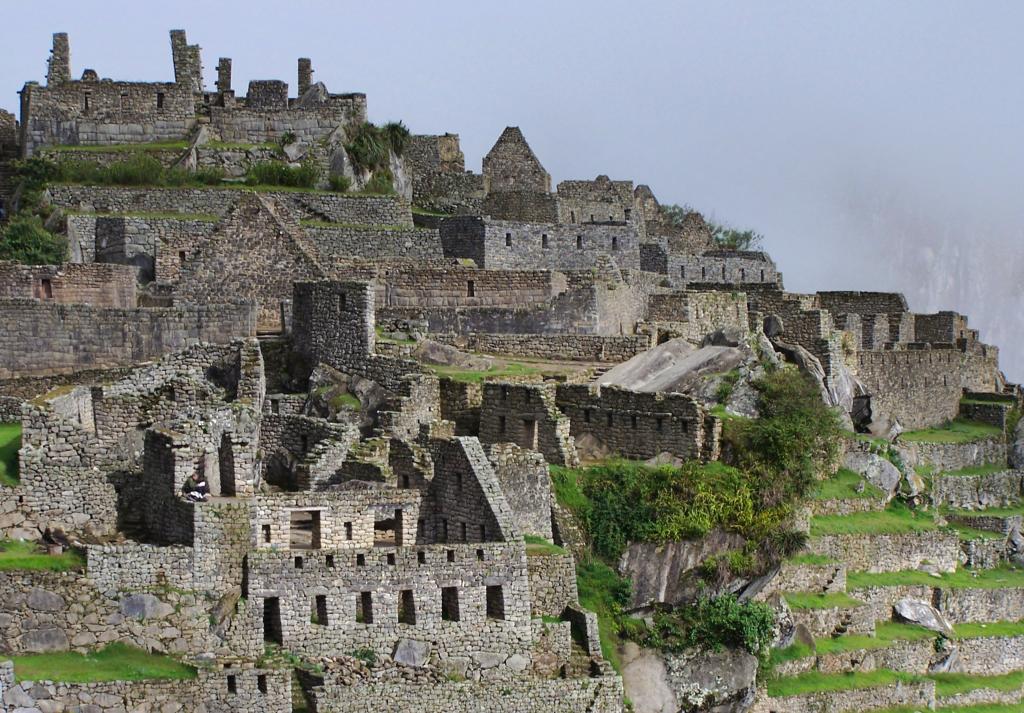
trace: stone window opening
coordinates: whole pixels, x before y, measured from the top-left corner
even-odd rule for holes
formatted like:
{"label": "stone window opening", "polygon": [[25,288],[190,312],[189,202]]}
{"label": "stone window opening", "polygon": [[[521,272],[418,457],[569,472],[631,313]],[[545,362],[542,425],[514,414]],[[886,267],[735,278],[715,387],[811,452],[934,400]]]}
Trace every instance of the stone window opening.
{"label": "stone window opening", "polygon": [[394,553],[387,553],[386,558],[386,563],[391,566],[394,566],[396,563],[396,557]]}
{"label": "stone window opening", "polygon": [[546,249],[550,247],[549,243],[549,239],[547,234],[542,234],[542,248]]}
{"label": "stone window opening", "polygon": [[468,526],[466,522],[461,522],[461,542],[468,542]]}
{"label": "stone window opening", "polygon": [[477,549],[476,552],[477,560],[480,561],[484,561],[485,557],[483,549]]}
{"label": "stone window opening", "polygon": [[686,434],[689,430],[689,425],[687,421],[681,421],[680,425],[682,433]]}
{"label": "stone window opening", "polygon": [[416,625],[416,618],[414,596],[413,590],[400,590],[398,605],[398,623],[403,624],[412,625]]}
{"label": "stone window opening", "polygon": [[409,475],[407,473],[403,473],[401,477],[401,488],[406,489],[411,488],[410,483],[411,483]]}
{"label": "stone window opening", "polygon": [[475,284],[473,280],[467,280],[467,297],[475,297]]}
{"label": "stone window opening", "polygon": [[234,497],[236,494],[234,460],[234,455],[230,436],[226,433],[222,435],[220,446],[218,451],[220,491],[220,496],[225,497]]}
{"label": "stone window opening", "polygon": [[186,261],[186,257],[187,257],[186,251],[183,250],[178,252],[178,256],[179,260],[180,263],[184,263]]}
{"label": "stone window opening", "polygon": [[607,426],[609,427],[613,427],[614,423],[614,417],[613,412],[609,411],[607,414]]}
{"label": "stone window opening", "polygon": [[417,520],[417,538],[421,539],[425,537],[425,519],[421,518]]}
{"label": "stone window opening", "polygon": [[576,216],[574,211],[570,211],[570,222],[572,223],[576,223]]}
{"label": "stone window opening", "polygon": [[119,110],[123,112],[128,108],[128,92],[121,92],[119,99]]}
{"label": "stone window opening", "polygon": [[536,419],[523,419],[523,441],[520,445],[530,450],[537,451],[538,449],[539,434],[538,423]]}
{"label": "stone window opening", "polygon": [[765,281],[765,272],[762,268],[762,270],[760,270],[760,281],[763,282]]}
{"label": "stone window opening", "polygon": [[488,619],[501,620],[505,620],[505,607],[503,593],[503,587],[499,585],[486,587],[486,616]]}
{"label": "stone window opening", "polygon": [[373,608],[372,593],[367,591],[359,592],[356,602],[356,608],[355,617],[356,623],[367,624],[373,623]]}
{"label": "stone window opening", "polygon": [[740,282],[745,281],[746,277],[746,272],[745,268],[740,268]]}
{"label": "stone window opening", "polygon": [[727,266],[723,265],[721,270],[722,274],[722,281],[726,280],[726,267]]}
{"label": "stone window opening", "polygon": [[320,549],[322,540],[321,531],[321,510],[295,510],[290,512],[289,545],[290,549]]}
{"label": "stone window opening", "polygon": [[455,562],[455,551],[450,549],[446,551],[446,560],[451,563]]}
{"label": "stone window opening", "polygon": [[480,541],[486,541],[487,537],[486,525],[481,523],[480,528]]}
{"label": "stone window opening", "polygon": [[657,417],[656,420],[656,428],[657,432],[662,432],[663,428],[663,417]]}
{"label": "stone window opening", "polygon": [[441,592],[442,604],[442,610],[441,612],[443,621],[460,621],[459,601],[458,590],[456,587],[443,587]]}
{"label": "stone window opening", "polygon": [[264,640],[266,641],[283,645],[283,640],[281,622],[280,602],[278,597],[269,597],[264,599],[263,604],[263,628]]}
{"label": "stone window opening", "polygon": [[501,390],[502,399],[507,401],[509,397],[509,393],[510,393],[508,385],[502,385]]}
{"label": "stone window opening", "polygon": [[265,696],[268,692],[267,676],[265,674],[261,674],[257,676],[257,685],[258,691]]}
{"label": "stone window opening", "polygon": [[303,557],[297,555],[294,559],[294,567],[297,569],[302,569],[304,565]]}
{"label": "stone window opening", "polygon": [[702,281],[707,279],[706,278],[706,267],[701,267],[701,277]]}
{"label": "stone window opening", "polygon": [[156,92],[156,108],[161,111],[164,107],[165,96],[164,92]]}
{"label": "stone window opening", "polygon": [[374,547],[392,547],[401,545],[401,530],[402,512],[399,508],[392,512],[391,516],[379,516],[375,518],[374,527]]}
{"label": "stone window opening", "polygon": [[357,554],[356,557],[356,565],[359,566],[365,566],[365,555],[363,554]]}
{"label": "stone window opening", "polygon": [[576,240],[576,247],[579,251],[579,249],[583,249],[583,239],[582,235],[577,235]]}
{"label": "stone window opening", "polygon": [[327,555],[325,559],[325,566],[328,568],[334,568],[335,564],[334,555]]}
{"label": "stone window opening", "polygon": [[506,417],[503,415],[499,415],[499,431],[502,435],[506,433]]}
{"label": "stone window opening", "polygon": [[612,238],[611,244],[611,248],[613,251],[618,250],[618,238],[614,236]]}
{"label": "stone window opening", "polygon": [[261,527],[263,539],[263,542],[269,544],[271,541],[271,525],[267,524],[263,524]]}
{"label": "stone window opening", "polygon": [[90,96],[91,96],[90,92],[83,92],[83,112],[87,114],[90,112]]}
{"label": "stone window opening", "polygon": [[686,267],[684,266],[680,266],[680,278],[685,279],[686,275]]}
{"label": "stone window opening", "polygon": [[280,413],[280,399],[275,399],[271,401],[271,407],[272,413],[276,415]]}
{"label": "stone window opening", "polygon": [[235,675],[227,675],[227,692],[230,694],[237,694],[237,679]]}
{"label": "stone window opening", "polygon": [[638,419],[637,415],[633,414],[635,415],[631,415],[631,429],[636,430],[638,426]]}
{"label": "stone window opening", "polygon": [[352,522],[344,522],[345,541],[351,541],[353,538],[353,527]]}
{"label": "stone window opening", "polygon": [[327,599],[326,595],[316,595],[313,599],[312,603],[311,620],[312,624],[320,626],[327,626],[329,621],[328,618]]}
{"label": "stone window opening", "polygon": [[43,299],[53,299],[52,281],[48,278],[41,278],[39,282],[38,296]]}
{"label": "stone window opening", "polygon": [[608,222],[613,222],[614,220],[614,216],[610,215],[608,217]]}
{"label": "stone window opening", "polygon": [[626,208],[628,209],[624,209],[624,220],[628,222],[631,216],[631,209]]}
{"label": "stone window opening", "polygon": [[590,423],[591,421],[591,411],[589,408],[585,408],[583,414],[585,424],[586,423]]}
{"label": "stone window opening", "polygon": [[590,222],[595,222],[595,216],[594,214],[590,214]]}
{"label": "stone window opening", "polygon": [[512,245],[512,235],[509,231],[505,235],[505,243],[506,247],[511,247]]}
{"label": "stone window opening", "polygon": [[304,457],[308,451],[309,447],[309,438],[307,434],[302,434],[300,437],[301,448],[301,452]]}
{"label": "stone window opening", "polygon": [[426,564],[426,553],[422,550],[417,552],[417,563],[420,565]]}

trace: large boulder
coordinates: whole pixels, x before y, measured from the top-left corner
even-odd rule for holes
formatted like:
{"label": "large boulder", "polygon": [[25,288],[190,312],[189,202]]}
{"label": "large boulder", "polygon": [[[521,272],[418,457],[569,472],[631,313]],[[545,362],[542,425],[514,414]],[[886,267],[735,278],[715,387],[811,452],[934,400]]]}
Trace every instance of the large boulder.
{"label": "large boulder", "polygon": [[444,344],[428,339],[422,339],[416,346],[411,355],[420,362],[437,365],[456,367],[473,371],[488,371],[493,364],[493,359],[464,352],[452,346]]}
{"label": "large boulder", "polygon": [[627,642],[624,646],[621,659],[623,684],[626,696],[632,701],[634,713],[675,713],[679,710],[674,692],[669,683],[664,659],[659,652],[649,649],[642,649],[633,642]]}
{"label": "large boulder", "polygon": [[860,452],[848,452],[845,457],[843,463],[844,467],[857,473],[884,492],[888,501],[895,495],[899,487],[902,475],[899,469],[888,460],[874,453]]}
{"label": "large boulder", "polygon": [[34,587],[28,591],[26,601],[29,607],[37,611],[59,611],[65,609],[65,601],[60,595],[38,587]]}
{"label": "large boulder", "polygon": [[1013,439],[1010,445],[1008,456],[1009,466],[1015,469],[1024,469],[1024,419],[1021,419],[1018,423],[1012,436]]}
{"label": "large boulder", "polygon": [[747,357],[747,350],[738,347],[720,346],[707,346],[696,349],[685,340],[679,338],[670,340],[638,355],[608,371],[597,380],[599,384],[615,385],[636,391],[647,392],[669,391],[687,393],[699,386],[711,375],[726,373],[740,366]]}
{"label": "large boulder", "polygon": [[927,603],[910,598],[905,598],[898,601],[893,608],[895,618],[899,621],[918,625],[941,634],[951,639],[954,634],[952,626],[938,610]]}
{"label": "large boulder", "polygon": [[162,619],[174,612],[174,607],[162,601],[152,594],[144,593],[128,595],[122,598],[120,603],[122,616],[141,620],[148,619]]}
{"label": "large boulder", "polygon": [[666,655],[665,660],[669,683],[676,696],[678,709],[682,713],[744,713],[750,709],[756,694],[756,679],[759,659],[745,651],[729,649],[716,652],[699,649],[689,649],[680,654]]}
{"label": "large boulder", "polygon": [[21,648],[30,653],[46,653],[64,651],[69,650],[69,641],[67,635],[62,629],[52,627],[31,630],[24,633],[22,637]]}
{"label": "large boulder", "polygon": [[430,642],[402,638],[398,641],[395,647],[394,652],[392,657],[395,662],[405,665],[415,667],[422,667],[428,662],[431,650]]}

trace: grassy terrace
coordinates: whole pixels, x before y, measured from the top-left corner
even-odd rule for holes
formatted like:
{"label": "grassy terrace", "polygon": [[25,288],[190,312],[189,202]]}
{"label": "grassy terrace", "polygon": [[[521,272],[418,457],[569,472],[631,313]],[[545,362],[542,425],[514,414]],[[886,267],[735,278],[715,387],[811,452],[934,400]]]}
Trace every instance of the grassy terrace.
{"label": "grassy terrace", "polygon": [[566,550],[560,546],[556,545],[545,539],[534,535],[524,535],[524,539],[526,544],[526,552],[528,556],[535,556],[558,555],[565,554]]}
{"label": "grassy terrace", "polygon": [[977,466],[970,466],[954,471],[946,471],[942,472],[943,475],[958,476],[982,476],[1004,471],[1008,469],[1008,465],[1005,463],[993,463]]}
{"label": "grassy terrace", "polygon": [[206,222],[216,222],[220,219],[218,215],[210,214],[167,212],[156,212],[136,211],[115,213],[109,212],[93,212],[74,210],[65,210],[64,212],[70,215],[77,215],[100,218],[110,217],[115,218],[126,217],[159,220],[190,220]]}
{"label": "grassy terrace", "polygon": [[0,540],[0,571],[16,571],[35,570],[64,571],[84,568],[85,560],[82,554],[75,550],[68,550],[58,556],[50,556],[38,548],[35,543],[19,541]]}
{"label": "grassy terrace", "polygon": [[1014,691],[1024,687],[1024,671],[1016,671],[1008,674],[993,676],[983,676],[958,673],[936,674],[930,676],[937,682],[936,693],[939,698],[952,696],[981,688],[985,688],[1005,692]]}
{"label": "grassy terrace", "polygon": [[152,653],[120,643],[113,643],[100,650],[86,655],[72,652],[17,656],[13,656],[15,676],[20,681],[50,681],[70,683],[80,683],[110,681],[171,680],[191,679],[197,677],[195,669],[167,656]]}
{"label": "grassy terrace", "polygon": [[[883,499],[885,494],[880,489],[864,480],[858,473],[842,467],[835,475],[821,482],[817,487],[812,495],[813,499],[822,500],[859,499],[864,498]],[[862,492],[856,491],[860,484],[865,485]]]}
{"label": "grassy terrace", "polygon": [[871,587],[904,586],[918,585],[947,588],[998,589],[1024,587],[1024,570],[1002,567],[993,569],[979,570],[960,569],[953,573],[931,574],[917,570],[877,573],[847,572],[847,591]]}
{"label": "grassy terrace", "polygon": [[0,423],[0,485],[13,486],[17,485],[19,481],[19,467],[18,454],[21,444],[21,434],[22,428],[20,423]]}
{"label": "grassy terrace", "polygon": [[57,145],[44,147],[42,153],[123,153],[127,154],[141,152],[168,151],[174,150],[179,152],[189,147],[189,142],[184,140],[166,141],[123,144],[99,145]]}
{"label": "grassy terrace", "polygon": [[870,672],[827,674],[813,671],[792,677],[776,678],[767,682],[768,695],[774,697],[785,697],[823,691],[842,691],[878,687],[902,681],[907,683],[922,681],[923,677],[883,669]]}
{"label": "grassy terrace", "polygon": [[846,515],[826,515],[811,517],[810,536],[870,534],[899,534],[932,531],[938,529],[932,513],[912,510],[900,501],[893,501],[885,510],[878,512],[853,513]]}
{"label": "grassy terrace", "polygon": [[783,595],[792,610],[807,610],[837,608],[849,608],[863,606],[864,603],[841,592],[823,594],[809,593],[798,593],[790,592]]}
{"label": "grassy terrace", "polygon": [[957,419],[939,427],[901,433],[898,439],[905,442],[941,443],[947,444],[964,443],[990,438],[1002,437],[1003,433],[998,427],[987,424],[959,419]]}
{"label": "grassy terrace", "polygon": [[810,553],[800,553],[786,559],[786,563],[794,565],[823,565],[838,564],[839,562],[833,558],[825,555]]}
{"label": "grassy terrace", "polygon": [[395,231],[411,231],[416,229],[410,226],[377,224],[358,224],[306,219],[302,219],[299,223],[305,227],[332,229],[350,229],[368,231],[370,230],[388,232]]}

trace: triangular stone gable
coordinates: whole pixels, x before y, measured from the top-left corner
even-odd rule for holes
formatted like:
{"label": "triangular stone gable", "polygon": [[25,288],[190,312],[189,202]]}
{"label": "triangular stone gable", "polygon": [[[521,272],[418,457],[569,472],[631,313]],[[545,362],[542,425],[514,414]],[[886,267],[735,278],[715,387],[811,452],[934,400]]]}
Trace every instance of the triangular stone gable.
{"label": "triangular stone gable", "polygon": [[483,160],[483,173],[487,192],[551,192],[551,178],[527,142],[519,127],[507,127]]}

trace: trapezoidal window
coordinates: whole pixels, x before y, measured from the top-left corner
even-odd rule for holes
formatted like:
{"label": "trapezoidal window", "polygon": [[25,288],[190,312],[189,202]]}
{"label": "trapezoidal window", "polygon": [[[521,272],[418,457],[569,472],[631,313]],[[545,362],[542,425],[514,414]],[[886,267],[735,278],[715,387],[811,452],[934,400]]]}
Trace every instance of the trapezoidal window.
{"label": "trapezoidal window", "polygon": [[357,623],[365,624],[369,624],[373,623],[373,610],[372,593],[367,591],[357,593],[355,619]]}
{"label": "trapezoidal window", "polygon": [[475,284],[473,280],[469,280],[467,283],[467,297],[475,297]]}
{"label": "trapezoidal window", "polygon": [[618,238],[614,236],[612,238],[611,244],[611,248],[613,251],[618,250]]}
{"label": "trapezoidal window", "polygon": [[398,609],[398,622],[401,624],[416,625],[416,620],[415,603],[413,590],[401,590],[399,594]]}
{"label": "trapezoidal window", "polygon": [[283,644],[283,637],[282,633],[280,603],[279,598],[275,597],[268,597],[263,600],[263,630],[264,640],[272,643]]}
{"label": "trapezoidal window", "polygon": [[547,234],[542,234],[542,248],[549,248],[549,239]]}
{"label": "trapezoidal window", "polygon": [[519,445],[524,448],[535,451],[538,451],[538,423],[536,419],[523,419],[523,435],[521,443]]}
{"label": "trapezoidal window", "polygon": [[321,549],[321,512],[317,510],[297,510],[290,513],[289,545],[291,549]]}
{"label": "trapezoidal window", "polygon": [[165,94],[162,92],[156,92],[156,108],[161,111],[164,108]]}
{"label": "trapezoidal window", "polygon": [[460,621],[460,613],[458,589],[455,587],[443,587],[441,591],[442,607],[442,620],[447,621]]}
{"label": "trapezoidal window", "polygon": [[82,105],[84,113],[88,114],[90,111],[90,99],[91,95],[88,91],[83,94],[83,101]]}
{"label": "trapezoidal window", "polygon": [[503,593],[503,587],[499,585],[497,586],[486,586],[486,616],[488,619],[505,620],[505,609]]}
{"label": "trapezoidal window", "polygon": [[402,524],[403,514],[401,509],[395,509],[390,517],[386,515],[377,514],[375,518],[374,527],[374,547],[390,547],[402,545]]}
{"label": "trapezoidal window", "polygon": [[311,623],[320,626],[328,626],[328,612],[326,595],[316,595],[311,602]]}
{"label": "trapezoidal window", "polygon": [[512,246],[512,234],[510,233],[506,233],[505,236],[505,244],[508,248]]}
{"label": "trapezoidal window", "polygon": [[129,102],[128,100],[129,98],[127,93],[121,93],[119,99],[119,110],[123,112],[128,108]]}
{"label": "trapezoidal window", "polygon": [[267,677],[264,673],[257,676],[257,688],[260,693],[266,695],[268,692],[268,688]]}
{"label": "trapezoidal window", "polygon": [[227,675],[227,690],[229,694],[237,694],[237,680],[235,675]]}
{"label": "trapezoidal window", "polygon": [[579,249],[583,249],[583,239],[582,235],[577,235],[576,240],[576,248]]}
{"label": "trapezoidal window", "polygon": [[38,297],[44,299],[53,299],[53,294],[52,283],[50,279],[46,278],[42,278],[39,282],[38,291]]}
{"label": "trapezoidal window", "polygon": [[229,435],[225,432],[222,436],[218,452],[219,468],[220,495],[224,497],[231,497],[236,496],[234,457],[231,439]]}

